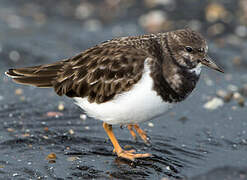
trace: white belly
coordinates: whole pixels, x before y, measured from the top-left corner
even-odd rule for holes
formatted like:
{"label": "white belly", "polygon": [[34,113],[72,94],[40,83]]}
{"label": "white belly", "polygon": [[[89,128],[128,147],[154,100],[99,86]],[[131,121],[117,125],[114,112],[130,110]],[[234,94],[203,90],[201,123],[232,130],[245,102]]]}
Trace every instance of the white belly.
{"label": "white belly", "polygon": [[87,98],[77,98],[79,97],[73,98],[76,100],[76,104],[86,111],[87,114],[92,117],[103,121],[109,124],[126,124],[137,123],[149,120],[162,114],[166,112],[170,108],[172,104],[163,101],[157,94],[153,89],[153,82],[150,76],[150,70],[149,66],[145,63],[144,73],[142,77],[137,84],[135,84],[131,90],[116,96],[111,101],[99,104],[95,103],[91,103],[87,101]]}

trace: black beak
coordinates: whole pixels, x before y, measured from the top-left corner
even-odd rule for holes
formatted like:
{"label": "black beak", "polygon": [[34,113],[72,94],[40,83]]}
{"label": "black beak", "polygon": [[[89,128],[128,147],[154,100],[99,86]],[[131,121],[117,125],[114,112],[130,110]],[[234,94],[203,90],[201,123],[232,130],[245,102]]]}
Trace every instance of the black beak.
{"label": "black beak", "polygon": [[207,66],[211,68],[220,72],[224,73],[224,70],[217,65],[207,54],[206,57],[200,61],[202,64]]}

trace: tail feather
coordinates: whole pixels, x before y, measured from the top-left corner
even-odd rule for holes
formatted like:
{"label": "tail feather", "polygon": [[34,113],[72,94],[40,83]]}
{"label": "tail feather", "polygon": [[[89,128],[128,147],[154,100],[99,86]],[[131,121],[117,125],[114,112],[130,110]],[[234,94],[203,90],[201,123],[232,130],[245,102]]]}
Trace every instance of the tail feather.
{"label": "tail feather", "polygon": [[51,87],[52,85],[52,83],[51,83],[54,77],[24,77],[20,78],[13,78],[13,79],[16,83],[29,85],[33,85],[39,87]]}
{"label": "tail feather", "polygon": [[57,75],[59,71],[63,66],[65,61],[62,61],[52,64],[43,65],[30,67],[24,68],[13,69],[9,69],[5,74],[10,77],[16,82],[22,84],[31,85],[39,87],[52,87],[52,82]]}

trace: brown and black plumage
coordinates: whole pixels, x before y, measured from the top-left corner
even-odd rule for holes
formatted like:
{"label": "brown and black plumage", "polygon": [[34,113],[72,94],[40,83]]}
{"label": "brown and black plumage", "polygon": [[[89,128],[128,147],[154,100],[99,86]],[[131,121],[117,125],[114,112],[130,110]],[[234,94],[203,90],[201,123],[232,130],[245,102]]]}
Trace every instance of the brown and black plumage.
{"label": "brown and black plumage", "polygon": [[195,87],[200,75],[201,65],[205,65],[219,71],[224,72],[207,56],[208,47],[206,41],[199,33],[189,29],[184,29],[170,32],[132,37],[123,37],[104,42],[82,52],[74,57],[50,64],[24,68],[14,69],[10,69],[5,73],[18,83],[32,85],[39,87],[53,87],[56,93],[60,96],[65,95],[75,99],[80,107],[81,107],[91,116],[104,121],[103,126],[112,142],[118,156],[132,160],[136,158],[146,157],[151,154],[134,154],[133,151],[124,151],[119,145],[112,131],[111,124],[127,124],[131,134],[135,137],[133,127],[145,142],[147,137],[144,131],[140,129],[137,123],[147,120],[162,114],[174,103],[184,100],[192,91]]}

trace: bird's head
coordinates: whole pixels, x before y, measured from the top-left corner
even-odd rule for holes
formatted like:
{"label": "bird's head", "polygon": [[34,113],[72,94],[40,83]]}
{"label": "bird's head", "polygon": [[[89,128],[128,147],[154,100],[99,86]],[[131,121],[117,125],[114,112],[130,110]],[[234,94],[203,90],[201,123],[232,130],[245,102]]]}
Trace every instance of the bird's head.
{"label": "bird's head", "polygon": [[181,29],[183,30],[178,30],[168,33],[167,39],[166,41],[168,49],[168,53],[170,53],[170,55],[175,64],[182,68],[192,72],[199,73],[200,73],[201,64],[202,65],[204,65],[218,71],[223,72],[223,69],[218,66],[208,55],[208,46],[205,39],[204,39],[202,35],[197,32],[190,29]]}

